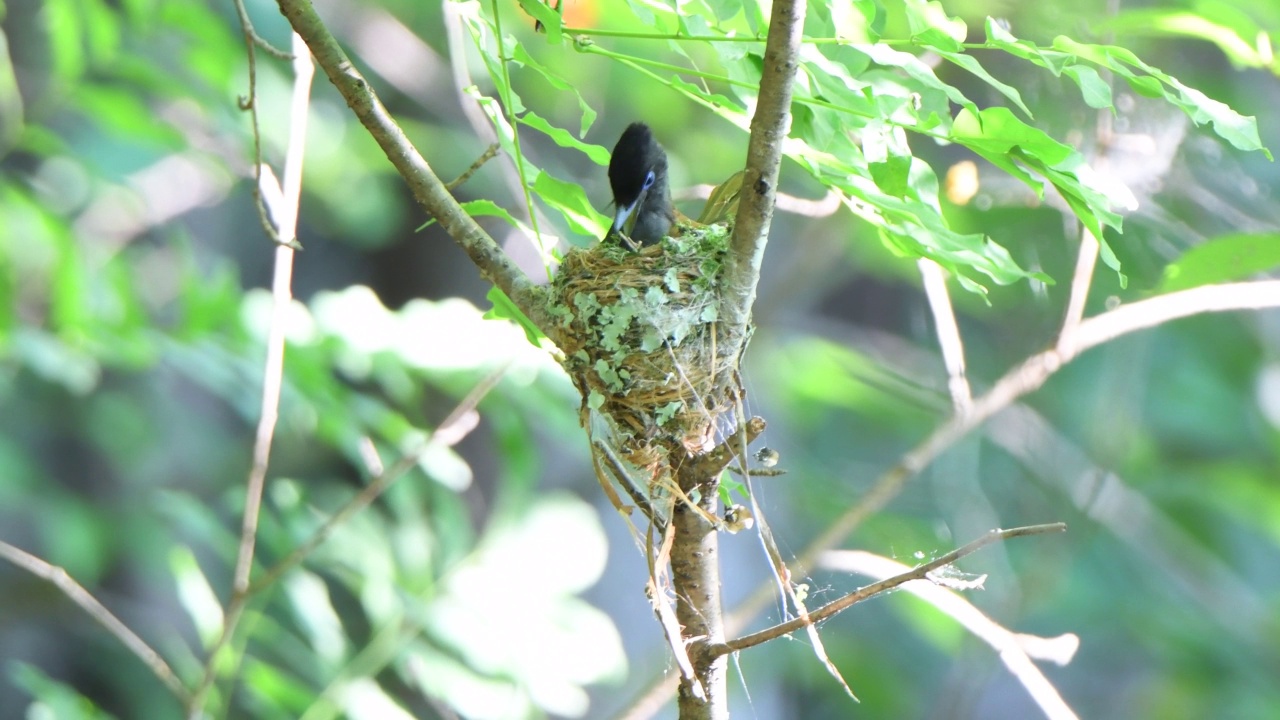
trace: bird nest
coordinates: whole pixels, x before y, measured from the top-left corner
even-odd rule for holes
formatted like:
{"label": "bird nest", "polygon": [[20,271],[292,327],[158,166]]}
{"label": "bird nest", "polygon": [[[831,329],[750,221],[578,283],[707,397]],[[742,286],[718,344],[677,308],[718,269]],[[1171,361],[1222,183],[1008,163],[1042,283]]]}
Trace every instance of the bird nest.
{"label": "bird nest", "polygon": [[634,252],[613,243],[602,243],[592,248],[569,250],[554,280],[551,313],[556,321],[556,341],[564,353],[563,365],[583,396],[584,419],[591,409],[612,418],[616,436],[613,443],[630,462],[643,466],[657,459],[658,448],[672,448],[682,444],[691,455],[707,451],[713,444],[717,417],[733,407],[733,354],[729,348],[717,349],[716,323],[719,305],[718,279],[728,244],[728,231],[720,225],[702,228],[679,227],[679,236]]}

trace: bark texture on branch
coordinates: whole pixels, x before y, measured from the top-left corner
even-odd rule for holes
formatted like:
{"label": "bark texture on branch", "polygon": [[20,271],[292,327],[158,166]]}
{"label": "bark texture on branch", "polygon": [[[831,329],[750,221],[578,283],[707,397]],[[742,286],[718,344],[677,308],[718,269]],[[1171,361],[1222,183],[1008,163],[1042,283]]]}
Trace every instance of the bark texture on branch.
{"label": "bark texture on branch", "polygon": [[752,119],[747,158],[732,241],[721,284],[722,290],[721,319],[730,343],[742,344],[746,338],[774,210],[783,146],[791,121],[790,106],[806,9],[805,0],[780,0],[773,3],[757,107]]}
{"label": "bark texture on branch", "polygon": [[[678,699],[680,720],[724,720],[728,718],[726,668],[727,656],[717,656],[707,651],[709,647],[722,644],[724,639],[719,566],[718,531],[702,515],[683,503],[677,503],[672,518],[674,537],[671,553],[672,578],[677,598],[676,615],[683,629],[683,637],[696,673],[706,693],[706,699],[695,697],[686,683],[680,686]],[[698,504],[711,515],[717,515],[717,477],[681,472],[677,479],[686,496],[699,497]]]}
{"label": "bark texture on branch", "polygon": [[483,276],[499,288],[539,327],[547,327],[543,294],[502,250],[498,244],[463,209],[406,136],[316,13],[310,0],[278,0],[279,9],[310,49],[316,61],[406,182],[419,205],[439,222],[476,265]]}

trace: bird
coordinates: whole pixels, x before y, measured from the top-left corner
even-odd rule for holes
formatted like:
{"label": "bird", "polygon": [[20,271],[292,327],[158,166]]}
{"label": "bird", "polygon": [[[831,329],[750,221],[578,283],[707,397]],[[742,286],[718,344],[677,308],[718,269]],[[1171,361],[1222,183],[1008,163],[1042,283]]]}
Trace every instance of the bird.
{"label": "bird", "polygon": [[672,201],[668,178],[668,162],[666,152],[656,140],[649,126],[642,122],[634,122],[625,129],[614,148],[609,163],[608,176],[613,196],[615,210],[614,221],[604,240],[619,237],[634,250],[659,243],[670,231],[676,219],[676,212]]}

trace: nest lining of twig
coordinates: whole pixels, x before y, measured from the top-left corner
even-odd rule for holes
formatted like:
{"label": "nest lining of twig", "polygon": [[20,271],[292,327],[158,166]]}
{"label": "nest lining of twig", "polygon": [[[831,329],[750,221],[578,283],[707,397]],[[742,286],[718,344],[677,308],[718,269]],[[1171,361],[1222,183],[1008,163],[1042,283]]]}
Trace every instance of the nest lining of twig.
{"label": "nest lining of twig", "polygon": [[716,325],[719,303],[718,280],[730,236],[724,225],[705,227],[680,226],[678,236],[635,252],[614,243],[602,243],[589,249],[572,249],[565,257],[554,280],[551,313],[558,323],[556,340],[564,354],[563,364],[582,394],[585,408],[610,416],[620,435],[619,450],[641,465],[652,443],[669,446],[679,441],[693,454],[710,447],[717,418],[732,407],[733,356],[716,345]]}

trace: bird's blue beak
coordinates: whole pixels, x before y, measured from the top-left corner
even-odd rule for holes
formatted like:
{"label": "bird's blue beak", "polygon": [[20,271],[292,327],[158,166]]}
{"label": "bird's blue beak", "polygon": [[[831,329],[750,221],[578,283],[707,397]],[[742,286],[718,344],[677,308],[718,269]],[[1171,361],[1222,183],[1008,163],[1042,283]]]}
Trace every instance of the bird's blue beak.
{"label": "bird's blue beak", "polygon": [[646,187],[636,199],[634,202],[627,206],[617,208],[613,225],[612,232],[617,232],[623,230],[627,221],[636,208],[640,206],[647,194],[648,190]]}
{"label": "bird's blue beak", "polygon": [[627,207],[621,207],[617,209],[614,222],[612,227],[612,231],[615,232],[621,231],[630,215],[635,208],[635,204]]}

